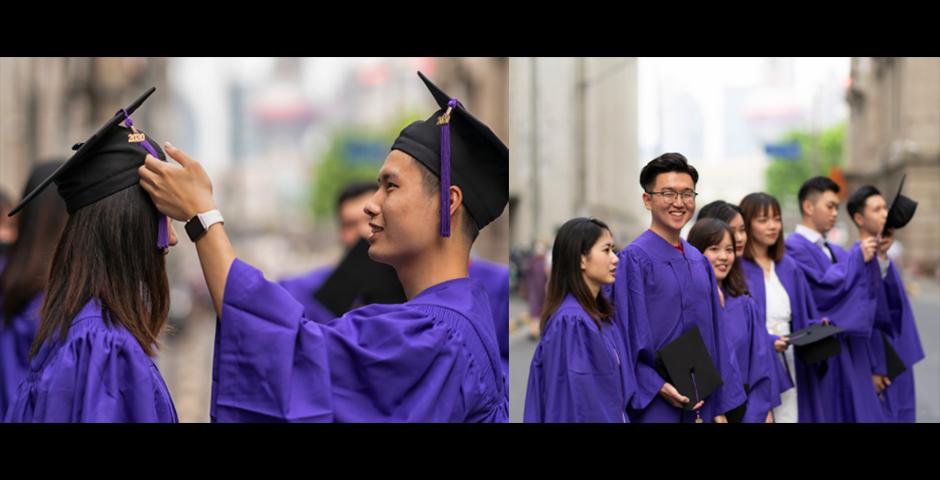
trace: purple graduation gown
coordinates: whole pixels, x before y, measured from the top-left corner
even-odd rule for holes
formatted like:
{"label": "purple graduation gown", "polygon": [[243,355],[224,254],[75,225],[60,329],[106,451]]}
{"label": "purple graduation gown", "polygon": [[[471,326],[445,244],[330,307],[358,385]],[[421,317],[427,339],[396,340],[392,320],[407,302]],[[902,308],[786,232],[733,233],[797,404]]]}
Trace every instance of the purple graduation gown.
{"label": "purple graduation gown", "polygon": [[730,297],[725,291],[725,305],[721,312],[721,321],[737,363],[742,381],[746,386],[747,404],[742,423],[765,423],[768,412],[774,407],[780,404],[779,393],[773,386],[774,364],[779,362],[769,342],[765,322],[753,298],[748,295]]}
{"label": "purple graduation gown", "polygon": [[524,421],[537,423],[556,422],[581,422],[628,423],[626,408],[635,383],[632,366],[624,349],[626,345],[620,335],[620,330],[610,323],[599,328],[572,295],[568,294],[560,306],[549,319],[532,359],[525,402]]}
{"label": "purple graduation gown", "polygon": [[5,422],[178,422],[178,418],[169,392],[157,367],[133,336],[123,326],[106,324],[99,302],[92,300],[76,315],[64,341],[51,340],[44,343],[32,361],[25,381],[21,383],[5,417]]}
{"label": "purple graduation gown", "polygon": [[873,372],[886,376],[887,367],[882,334],[886,338],[900,358],[906,369],[898,375],[880,396],[881,403],[886,421],[906,423],[913,423],[916,419],[916,400],[913,369],[914,364],[925,357],[910,304],[899,272],[895,264],[891,262],[883,282],[883,287],[878,292],[877,318],[874,327],[876,332],[870,338]]}
{"label": "purple graduation gown", "polygon": [[280,286],[265,279],[260,271],[236,258],[231,267],[226,284],[221,318],[216,331],[211,412],[212,420],[221,422],[310,421],[330,422],[406,421],[423,422],[508,422],[508,402],[501,370],[489,303],[483,285],[471,278],[453,279],[428,288],[404,304],[370,305],[354,310],[324,325],[304,318],[303,306]]}
{"label": "purple graduation gown", "polygon": [[877,262],[873,259],[866,264],[857,244],[849,253],[837,245],[829,244],[837,263],[832,263],[819,247],[801,235],[794,233],[786,238],[786,251],[800,267],[808,284],[820,317],[828,317],[831,323],[844,329],[838,336],[842,349],[839,355],[828,360],[829,372],[820,379],[825,421],[832,422],[883,422],[885,418],[873,385],[870,346],[870,341],[876,316],[877,289],[881,287],[880,271]]}
{"label": "purple graduation gown", "polygon": [[302,275],[281,279],[278,283],[299,302],[304,306],[304,313],[306,318],[320,323],[327,323],[337,316],[317,300],[314,296],[333,272],[335,267],[331,265],[321,267]]}
{"label": "purple graduation gown", "polygon": [[43,300],[43,295],[39,294],[23,307],[21,312],[13,316],[11,324],[7,326],[4,320],[0,317],[0,418],[2,418],[16,393],[17,389],[26,376],[29,370],[29,351],[34,340],[39,322],[39,313]]}
{"label": "purple graduation gown", "polygon": [[615,324],[620,328],[635,367],[636,387],[628,409],[628,416],[632,422],[693,422],[696,414],[673,407],[658,394],[665,381],[655,369],[655,353],[693,326],[698,327],[708,350],[723,380],[723,385],[705,399],[702,414],[704,421],[711,422],[714,416],[727,412],[744,403],[746,399],[741,379],[719,317],[719,303],[713,269],[706,258],[683,238],[684,255],[654,232],[647,230],[618,254],[620,261],[616,271],[613,292],[615,307]]}
{"label": "purple graduation gown", "polygon": [[[804,364],[797,355],[794,359],[794,372],[788,372],[784,357],[773,348],[773,343],[778,337],[768,332],[768,342],[777,359],[774,366],[774,394],[778,395],[793,387],[794,377],[797,385],[797,395],[798,421],[802,423],[814,423],[827,421],[824,412],[821,379],[827,375],[829,370],[829,362],[823,362],[813,365]],[[789,256],[785,255],[775,265],[775,273],[788,294],[791,310],[791,332],[806,328],[820,321],[809,287],[799,267]],[[742,265],[750,294],[754,299],[766,332],[766,295],[763,270],[758,264],[751,260],[742,257]]]}
{"label": "purple graduation gown", "polygon": [[508,380],[509,348],[508,344],[509,326],[509,270],[507,266],[477,258],[471,258],[469,265],[469,277],[479,280],[484,286],[488,295],[492,313],[504,377]]}

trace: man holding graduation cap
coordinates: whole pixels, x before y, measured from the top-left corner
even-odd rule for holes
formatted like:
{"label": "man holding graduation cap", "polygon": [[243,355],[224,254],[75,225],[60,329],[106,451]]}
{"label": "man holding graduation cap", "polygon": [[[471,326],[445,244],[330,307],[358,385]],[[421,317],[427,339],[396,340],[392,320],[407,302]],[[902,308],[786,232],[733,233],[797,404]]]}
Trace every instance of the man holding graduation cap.
{"label": "man holding graduation cap", "polygon": [[[681,230],[694,214],[698,172],[681,153],[666,153],[649,162],[641,171],[640,180],[644,205],[651,213],[651,227],[620,252],[613,291],[616,324],[621,328],[636,369],[637,387],[628,407],[630,421],[642,423],[675,423],[697,421],[726,421],[724,414],[743,404],[746,400],[739,372],[719,318],[719,302],[713,268],[707,259],[694,247],[680,237]],[[702,412],[693,415],[689,410],[701,408]]]}
{"label": "man holding graduation cap", "polygon": [[401,305],[366,305],[324,325],[303,318],[303,307],[277,284],[267,281],[258,270],[237,259],[217,214],[207,214],[215,210],[211,182],[199,164],[170,145],[165,151],[182,166],[169,165],[149,159],[140,171],[142,184],[162,212],[187,223],[187,234],[194,240],[219,319],[214,360],[212,416],[215,421],[404,421],[506,422],[508,418],[507,384],[501,372],[498,347],[486,292],[479,282],[466,276],[470,249],[478,231],[501,214],[508,200],[508,149],[489,128],[419,73],[440,107],[429,119],[406,126],[394,143],[378,176],[379,188],[364,208],[370,219],[369,256],[394,267],[409,300]]}
{"label": "man holding graduation cap", "polygon": [[879,242],[874,238],[864,238],[849,251],[828,242],[825,236],[834,226],[839,204],[838,194],[840,187],[828,177],[812,177],[801,186],[798,195],[802,218],[794,233],[785,239],[786,253],[794,259],[804,274],[820,316],[843,331],[837,338],[841,346],[837,355],[825,360],[824,368],[814,369],[819,379],[823,418],[814,420],[826,422],[883,422],[884,418],[872,380],[869,342],[875,320],[876,296],[881,282],[877,262],[872,262]]}
{"label": "man holding graduation cap", "polygon": [[847,211],[859,230],[860,242],[872,238],[880,239],[877,256],[883,285],[877,292],[877,307],[873,333],[869,341],[872,370],[872,378],[887,421],[913,423],[916,418],[916,401],[913,370],[913,365],[925,357],[913,315],[900,274],[895,264],[887,256],[887,252],[893,242],[895,229],[908,224],[918,203],[901,194],[904,179],[890,208],[881,194],[873,185],[862,186],[851,195],[847,202]]}

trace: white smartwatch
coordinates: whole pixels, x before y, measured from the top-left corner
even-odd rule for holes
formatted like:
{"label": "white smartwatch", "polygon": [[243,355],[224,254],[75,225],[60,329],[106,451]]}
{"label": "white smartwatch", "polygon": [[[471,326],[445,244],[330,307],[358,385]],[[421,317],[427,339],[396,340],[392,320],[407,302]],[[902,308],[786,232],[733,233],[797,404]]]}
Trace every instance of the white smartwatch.
{"label": "white smartwatch", "polygon": [[220,211],[216,209],[201,213],[199,213],[191,219],[185,224],[185,229],[191,241],[195,242],[204,235],[211,225],[218,223],[224,223],[223,217]]}

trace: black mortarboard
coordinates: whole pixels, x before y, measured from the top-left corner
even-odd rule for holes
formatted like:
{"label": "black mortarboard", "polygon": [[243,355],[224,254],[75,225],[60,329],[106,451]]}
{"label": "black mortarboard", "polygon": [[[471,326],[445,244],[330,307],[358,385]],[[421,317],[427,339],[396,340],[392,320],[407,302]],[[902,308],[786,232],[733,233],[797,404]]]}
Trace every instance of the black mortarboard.
{"label": "black mortarboard", "polygon": [[368,255],[369,243],[362,237],[352,249],[348,251],[340,263],[314,295],[315,299],[336,315],[340,316],[349,311],[357,299],[363,304],[390,303],[394,304],[403,303],[407,300],[402,286],[393,267],[372,260]]}
{"label": "black mortarboard", "polygon": [[441,179],[441,236],[450,236],[449,189],[451,184],[459,186],[463,194],[463,204],[472,220],[480,230],[501,214],[508,201],[508,148],[488,127],[468,112],[460,102],[445,93],[420,72],[417,72],[441,108],[426,120],[414,122],[403,129],[391,148],[399,150],[413,157]]}
{"label": "black mortarboard", "polygon": [[690,402],[684,405],[684,409],[691,410],[699,400],[703,400],[723,384],[720,374],[715,366],[704,342],[698,327],[692,327],[675,340],[662,348],[656,353],[656,361],[660,375],[677,389],[680,394],[689,398]]}
{"label": "black mortarboard", "polygon": [[[59,194],[65,202],[68,213],[72,214],[77,210],[139,183],[138,168],[143,164],[147,153],[166,162],[165,156],[157,143],[134,126],[129,116],[156,90],[152,87],[127,107],[120,110],[87,140],[72,147],[75,152],[65,163],[30,192],[11,212],[11,216],[15,214],[53,182],[57,185]],[[166,218],[159,214],[158,222],[159,234],[157,248],[167,248]]]}
{"label": "black mortarboard", "polygon": [[887,235],[889,229],[898,229],[904,227],[912,218],[916,210],[918,203],[915,201],[901,194],[906,176],[905,174],[901,180],[896,196],[889,209],[885,226],[883,231],[883,235]]}
{"label": "black mortarboard", "polygon": [[892,380],[893,380],[907,369],[906,368],[902,360],[897,352],[893,347],[887,337],[887,336],[882,333],[886,364],[886,375]]}
{"label": "black mortarboard", "polygon": [[838,339],[834,335],[844,330],[834,325],[825,325],[820,323],[791,333],[788,340],[790,344],[794,345],[794,351],[796,356],[803,362],[807,364],[811,364],[820,362],[838,354],[841,352],[841,345]]}

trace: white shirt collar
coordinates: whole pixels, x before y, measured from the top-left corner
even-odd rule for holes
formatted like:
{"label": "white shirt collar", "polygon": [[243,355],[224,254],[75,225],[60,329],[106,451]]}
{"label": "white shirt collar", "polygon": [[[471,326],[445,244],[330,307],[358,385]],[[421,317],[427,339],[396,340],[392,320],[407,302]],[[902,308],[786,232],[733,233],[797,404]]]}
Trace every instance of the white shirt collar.
{"label": "white shirt collar", "polygon": [[821,244],[821,240],[824,240],[824,237],[818,232],[812,229],[801,224],[797,224],[795,231],[795,233],[799,234],[811,242],[815,244]]}

